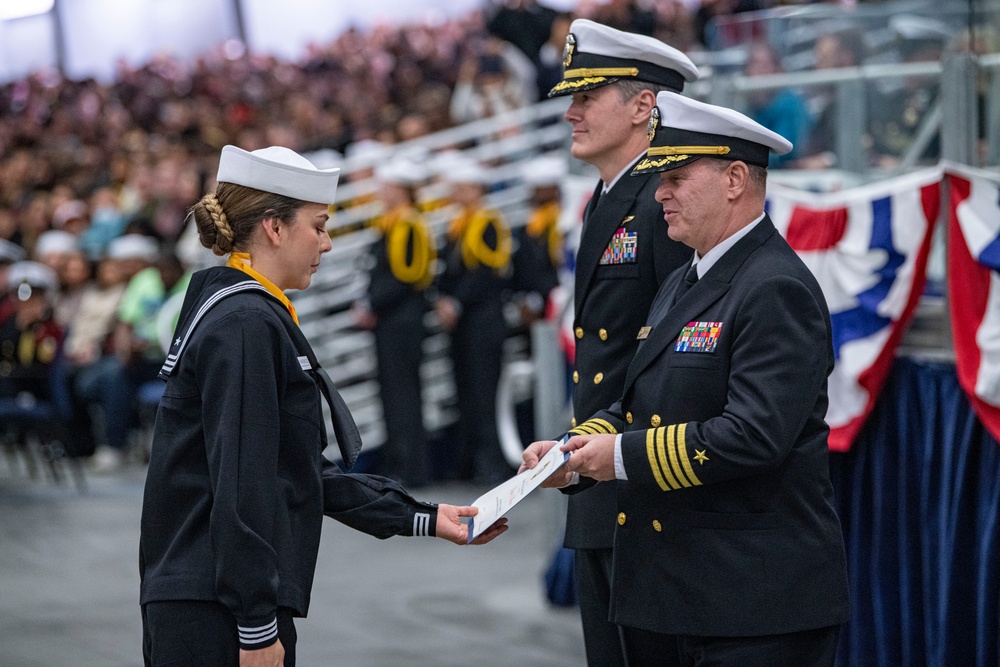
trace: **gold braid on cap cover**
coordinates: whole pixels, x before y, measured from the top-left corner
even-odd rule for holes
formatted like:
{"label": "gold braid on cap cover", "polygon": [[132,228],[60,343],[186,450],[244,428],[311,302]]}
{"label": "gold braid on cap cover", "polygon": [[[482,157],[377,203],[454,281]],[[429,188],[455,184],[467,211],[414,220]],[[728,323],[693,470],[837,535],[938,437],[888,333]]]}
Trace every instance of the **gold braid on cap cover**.
{"label": "gold braid on cap cover", "polygon": [[659,147],[650,147],[647,152],[647,157],[679,155],[683,154],[690,155],[724,155],[729,153],[731,149],[727,146],[661,146]]}

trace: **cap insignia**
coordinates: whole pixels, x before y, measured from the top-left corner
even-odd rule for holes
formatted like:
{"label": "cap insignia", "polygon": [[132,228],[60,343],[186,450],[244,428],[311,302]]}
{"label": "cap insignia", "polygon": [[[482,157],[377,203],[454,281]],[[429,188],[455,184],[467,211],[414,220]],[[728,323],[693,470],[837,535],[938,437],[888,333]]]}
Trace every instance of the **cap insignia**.
{"label": "cap insignia", "polygon": [[647,126],[647,138],[649,142],[652,142],[655,136],[656,131],[659,125],[660,119],[660,114],[657,106],[653,106]]}
{"label": "cap insignia", "polygon": [[563,58],[562,62],[565,69],[571,66],[572,58],[575,49],[576,39],[572,32],[567,35],[563,53]]}

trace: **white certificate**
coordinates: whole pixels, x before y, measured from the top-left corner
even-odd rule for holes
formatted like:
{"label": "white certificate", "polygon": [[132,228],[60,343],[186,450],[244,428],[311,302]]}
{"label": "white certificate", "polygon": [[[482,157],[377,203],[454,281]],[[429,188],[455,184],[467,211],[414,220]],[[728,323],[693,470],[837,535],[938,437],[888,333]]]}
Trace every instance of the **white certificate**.
{"label": "white certificate", "polygon": [[470,521],[468,542],[471,542],[505,514],[561,467],[570,456],[569,452],[561,452],[559,447],[566,442],[568,438],[563,438],[541,459],[535,468],[526,470],[518,474],[477,498],[471,505],[480,510]]}

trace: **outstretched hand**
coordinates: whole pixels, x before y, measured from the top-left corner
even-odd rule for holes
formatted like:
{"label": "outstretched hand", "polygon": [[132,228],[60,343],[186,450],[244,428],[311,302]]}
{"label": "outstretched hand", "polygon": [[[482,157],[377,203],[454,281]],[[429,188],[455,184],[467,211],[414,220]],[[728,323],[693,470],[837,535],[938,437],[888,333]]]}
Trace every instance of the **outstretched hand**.
{"label": "outstretched hand", "polygon": [[[474,517],[478,512],[478,508],[470,506],[457,506],[446,504],[439,504],[436,525],[436,536],[459,545],[466,545],[469,534],[469,526],[461,521],[461,517]],[[508,530],[507,518],[501,518],[470,543],[476,545],[486,544]]]}
{"label": "outstretched hand", "polygon": [[614,456],[616,435],[610,434],[588,434],[572,436],[561,448],[563,451],[572,452],[571,456],[565,465],[564,469],[598,481],[609,481],[615,479]]}
{"label": "outstretched hand", "polygon": [[[558,443],[554,441],[538,441],[533,443],[522,452],[522,463],[518,471],[520,473],[526,470],[535,468],[543,457]],[[573,479],[573,472],[566,466],[562,466],[553,473],[540,485],[544,488],[561,488],[571,483]]]}

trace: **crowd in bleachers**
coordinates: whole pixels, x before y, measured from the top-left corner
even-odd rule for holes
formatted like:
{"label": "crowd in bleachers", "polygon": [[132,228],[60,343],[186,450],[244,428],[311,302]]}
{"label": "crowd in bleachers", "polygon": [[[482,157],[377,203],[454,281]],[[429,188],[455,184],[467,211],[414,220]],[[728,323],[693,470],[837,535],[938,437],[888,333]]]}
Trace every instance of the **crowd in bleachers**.
{"label": "crowd in bleachers", "polygon": [[[0,86],[0,325],[6,328],[0,346],[0,397],[15,400],[27,391],[14,380],[22,370],[62,364],[60,376],[69,399],[63,413],[69,424],[67,448],[88,453],[98,444],[110,447],[109,466],[123,460],[143,393],[164,356],[156,328],[157,313],[171,295],[182,290],[193,259],[175,247],[187,227],[187,209],[212,187],[216,156],[223,145],[234,144],[249,150],[280,144],[307,154],[338,156],[362,142],[398,143],[539,100],[561,75],[563,43],[571,20],[579,15],[628,31],[651,34],[685,51],[711,47],[714,17],[761,8],[756,0],[657,1],[613,0],[609,2],[581,2],[572,16],[529,2],[508,2],[446,22],[349,30],[328,44],[312,46],[298,63],[249,53],[230,43],[188,64],[163,55],[139,67],[121,63],[115,81],[70,80],[51,70]],[[761,98],[750,101],[758,114],[785,122],[792,108],[804,150],[798,166],[816,166],[809,156],[830,154],[822,140],[828,136],[833,107],[830,99]],[[746,74],[780,72],[780,55],[763,48],[751,52]],[[16,292],[21,282],[45,297],[27,316]],[[37,338],[41,329],[59,348],[50,356],[38,343],[28,355],[25,335]],[[30,280],[11,268],[26,259],[43,265]],[[855,50],[848,44],[830,55],[831,66],[843,66]],[[818,42],[814,66],[826,62]]]}

